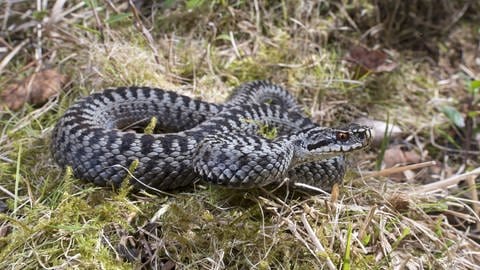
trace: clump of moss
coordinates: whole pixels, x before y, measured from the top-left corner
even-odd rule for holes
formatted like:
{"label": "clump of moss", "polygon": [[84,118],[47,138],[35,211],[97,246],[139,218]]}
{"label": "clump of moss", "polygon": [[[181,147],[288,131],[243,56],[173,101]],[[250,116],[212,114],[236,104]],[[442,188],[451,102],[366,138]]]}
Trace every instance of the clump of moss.
{"label": "clump of moss", "polygon": [[[99,192],[99,189],[90,187],[79,191],[73,186],[79,183],[67,173],[55,190],[51,191],[34,202],[34,206],[23,206],[12,216],[0,214],[1,219],[9,223],[12,232],[1,239],[0,243],[3,247],[0,253],[1,267],[12,266],[14,262],[20,266],[36,268],[33,265],[42,265],[42,267],[79,267],[83,268],[94,267],[111,267],[115,266],[127,268],[127,264],[123,264],[110,254],[116,250],[105,243],[104,228],[111,223],[129,229],[128,217],[140,213],[139,209],[130,203],[126,197],[117,196],[111,192],[107,192],[111,195],[109,200],[100,202],[93,197]],[[30,252],[19,252],[22,250],[30,250]]]}

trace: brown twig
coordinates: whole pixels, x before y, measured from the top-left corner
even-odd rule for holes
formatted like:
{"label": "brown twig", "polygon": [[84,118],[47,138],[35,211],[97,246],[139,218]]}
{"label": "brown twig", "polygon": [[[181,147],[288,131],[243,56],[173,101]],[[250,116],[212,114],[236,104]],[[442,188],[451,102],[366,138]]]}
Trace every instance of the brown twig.
{"label": "brown twig", "polygon": [[152,51],[154,55],[155,60],[158,65],[161,66],[161,64],[159,56],[158,51],[153,38],[149,31],[145,26],[142,21],[140,17],[140,15],[135,5],[132,0],[129,0],[129,4],[131,8],[134,15],[135,21],[135,26],[143,35],[147,41],[149,46]]}
{"label": "brown twig", "polygon": [[2,74],[2,72],[5,67],[16,54],[30,41],[28,39],[24,39],[21,43],[16,46],[15,47],[12,51],[5,56],[0,63],[0,74]]}
{"label": "brown twig", "polygon": [[377,208],[377,207],[375,204],[370,210],[359,231],[358,236],[358,240],[359,238],[361,242],[363,239],[367,229],[372,220]]}
{"label": "brown twig", "polygon": [[426,162],[420,163],[415,164],[397,167],[389,168],[379,171],[367,174],[362,177],[369,177],[386,176],[410,170],[428,167],[437,165],[435,161],[430,161]]}
{"label": "brown twig", "polygon": [[304,226],[312,242],[316,248],[316,250],[321,252],[321,253],[325,254],[325,258],[326,262],[327,265],[330,270],[334,270],[337,269],[336,267],[331,260],[327,255],[326,251],[321,243],[315,234],[315,233],[312,228],[308,222],[305,212],[301,215],[301,219]]}
{"label": "brown twig", "polygon": [[453,176],[449,178],[429,184],[425,185],[421,187],[417,190],[414,192],[417,194],[421,194],[438,190],[444,189],[456,184],[461,181],[466,179],[471,176],[475,176],[475,177],[480,174],[480,168],[477,168],[472,171],[462,174]]}
{"label": "brown twig", "polygon": [[[479,202],[479,198],[477,190],[477,187],[475,179],[478,176],[474,175],[471,175],[467,177],[467,184],[468,184],[471,195],[471,199],[476,202]],[[480,207],[477,203],[473,203],[472,206],[473,210],[477,216],[480,216]],[[480,223],[478,220],[476,223],[476,227],[480,232]]]}

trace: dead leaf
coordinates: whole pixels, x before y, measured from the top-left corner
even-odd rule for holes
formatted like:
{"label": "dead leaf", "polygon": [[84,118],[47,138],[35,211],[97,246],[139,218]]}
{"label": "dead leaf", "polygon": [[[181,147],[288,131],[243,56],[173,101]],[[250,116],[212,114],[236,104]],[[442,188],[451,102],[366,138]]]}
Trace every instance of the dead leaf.
{"label": "dead leaf", "polygon": [[166,262],[165,261],[161,267],[162,270],[171,270],[176,268],[176,263],[174,261],[168,260]]}
{"label": "dead leaf", "polygon": [[0,237],[4,237],[8,235],[11,231],[11,228],[8,223],[6,224],[2,224],[4,225],[0,226]]}
{"label": "dead leaf", "polygon": [[[402,165],[413,164],[421,162],[421,156],[413,150],[404,145],[394,145],[387,149],[384,154],[383,161],[385,168],[391,168],[397,165]],[[401,173],[391,175],[390,178],[395,181],[402,181],[406,179],[410,181],[415,177],[415,172],[408,170]]]}
{"label": "dead leaf", "polygon": [[352,67],[359,77],[368,72],[378,73],[383,72],[389,72],[395,69],[397,65],[396,63],[388,60],[386,53],[380,50],[371,50],[359,45],[354,45],[350,50],[344,59],[354,65]]}
{"label": "dead leaf", "polygon": [[7,86],[0,96],[0,100],[3,105],[14,111],[19,110],[26,103],[33,105],[43,105],[48,99],[48,98],[58,93],[67,80],[67,77],[53,69],[47,69],[31,75],[20,82],[13,83]]}
{"label": "dead leaf", "polygon": [[404,194],[398,193],[392,195],[387,198],[387,202],[391,205],[391,207],[399,212],[404,212],[409,210],[410,206],[410,202],[409,202],[407,194]]}
{"label": "dead leaf", "polygon": [[340,191],[339,190],[339,186],[338,184],[334,184],[331,191],[331,197],[330,201],[333,203],[336,203],[338,200]]}
{"label": "dead leaf", "polygon": [[414,150],[410,149],[404,145],[394,145],[386,150],[384,156],[384,160],[385,168],[390,168],[396,165],[404,165],[417,163],[421,162],[421,158],[419,154],[417,154]]}

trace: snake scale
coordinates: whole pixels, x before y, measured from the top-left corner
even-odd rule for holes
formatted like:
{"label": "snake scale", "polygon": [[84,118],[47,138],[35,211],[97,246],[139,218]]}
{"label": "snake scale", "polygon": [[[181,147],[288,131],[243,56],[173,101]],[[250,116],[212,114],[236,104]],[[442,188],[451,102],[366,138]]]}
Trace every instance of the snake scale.
{"label": "snake scale", "polygon": [[[346,166],[344,153],[366,147],[371,141],[371,128],[352,124],[345,128],[337,129],[318,126],[304,115],[292,96],[283,88],[266,81],[254,81],[237,86],[225,104],[214,104],[190,98],[171,91],[147,87],[124,87],[107,89],[100,93],[96,93],[79,100],[66,111],[54,128],[51,147],[54,160],[62,167],[71,166],[75,177],[91,181],[98,185],[118,187],[129,174],[128,170],[133,161],[139,161],[130,178],[133,185],[138,187],[147,186],[165,190],[186,186],[201,178],[209,182],[234,188],[248,188],[262,186],[288,178],[293,182],[299,182],[330,190],[333,185],[342,181]],[[153,134],[135,132],[135,127],[141,131],[150,121],[153,116],[159,119]],[[264,125],[278,132],[274,139],[265,138],[260,131]]]}

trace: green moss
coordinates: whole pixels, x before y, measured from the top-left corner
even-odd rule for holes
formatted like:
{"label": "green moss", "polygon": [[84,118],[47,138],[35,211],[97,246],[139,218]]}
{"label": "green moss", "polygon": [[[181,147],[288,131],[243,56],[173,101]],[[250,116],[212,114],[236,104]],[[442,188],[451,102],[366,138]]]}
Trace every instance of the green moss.
{"label": "green moss", "polygon": [[279,73],[283,74],[282,68],[276,65],[276,63],[288,63],[291,56],[285,48],[281,44],[275,47],[264,44],[261,43],[257,54],[248,56],[243,56],[232,61],[229,65],[225,67],[226,72],[232,74],[237,80],[235,83],[262,79],[276,77]]}
{"label": "green moss", "polygon": [[[134,213],[139,213],[138,209],[130,204],[127,199],[111,196],[108,201],[104,201],[100,204],[93,203],[88,199],[92,194],[99,193],[105,194],[104,190],[97,188],[90,188],[78,190],[73,186],[79,183],[67,173],[63,179],[54,189],[44,193],[40,192],[40,196],[34,203],[34,208],[26,205],[19,209],[12,217],[2,214],[0,216],[0,220],[8,221],[12,227],[13,232],[0,239],[1,250],[0,255],[1,266],[6,267],[10,261],[20,261],[52,267],[63,262],[69,261],[69,257],[78,257],[82,259],[71,263],[78,266],[98,267],[102,265],[121,265],[115,258],[111,256],[112,252],[111,248],[103,242],[102,236],[104,228],[111,224],[116,224],[121,227],[129,229],[131,225],[126,222],[126,217]],[[32,257],[30,253],[21,251],[33,247],[37,256]],[[22,202],[28,198],[22,195]]]}

